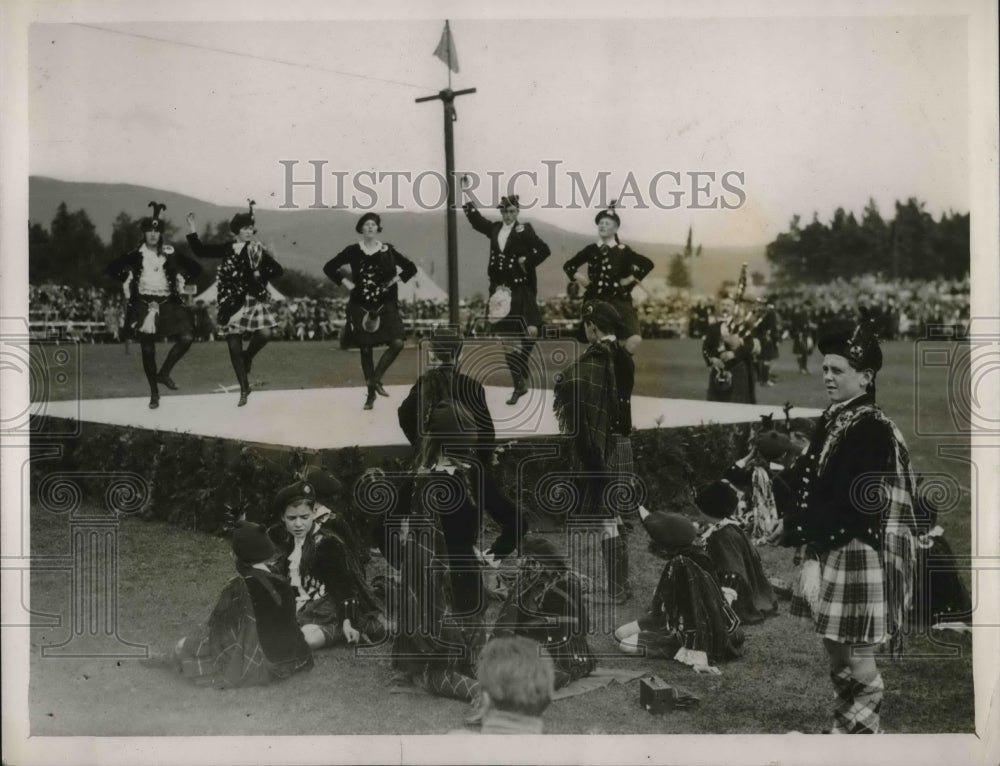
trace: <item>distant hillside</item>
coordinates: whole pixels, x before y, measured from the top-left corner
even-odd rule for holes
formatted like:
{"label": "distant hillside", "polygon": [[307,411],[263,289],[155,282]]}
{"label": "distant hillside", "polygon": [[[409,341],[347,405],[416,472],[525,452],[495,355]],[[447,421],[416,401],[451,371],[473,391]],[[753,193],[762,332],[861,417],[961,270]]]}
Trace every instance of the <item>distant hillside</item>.
{"label": "distant hillside", "polygon": [[[44,177],[29,178],[29,220],[48,228],[60,203],[65,202],[70,211],[85,209],[104,242],[110,241],[113,220],[123,211],[136,218],[148,213],[146,205],[151,199],[167,204],[166,217],[184,232],[186,213],[195,212],[200,231],[204,224],[230,218],[239,208],[219,206],[179,194],[136,185],[66,182]],[[358,238],[354,230],[357,214],[342,210],[257,210],[257,218],[262,241],[274,247],[281,264],[323,279],[322,265],[345,246]],[[390,212],[384,216],[384,239],[422,266],[442,288],[446,288],[446,222],[443,213]],[[771,273],[762,246],[705,248],[701,257],[694,261],[694,292],[712,294],[723,280],[736,280],[741,262],[747,262],[751,272]],[[540,296],[547,297],[566,291],[566,279],[560,265],[594,239],[594,234],[571,232],[546,223],[531,221],[539,235],[552,248],[552,255],[538,270]],[[487,240],[470,228],[459,211],[458,233],[460,294],[467,297],[486,291]],[[683,250],[683,244],[628,241],[635,250],[651,258],[656,266],[651,276],[666,278],[670,256]]]}

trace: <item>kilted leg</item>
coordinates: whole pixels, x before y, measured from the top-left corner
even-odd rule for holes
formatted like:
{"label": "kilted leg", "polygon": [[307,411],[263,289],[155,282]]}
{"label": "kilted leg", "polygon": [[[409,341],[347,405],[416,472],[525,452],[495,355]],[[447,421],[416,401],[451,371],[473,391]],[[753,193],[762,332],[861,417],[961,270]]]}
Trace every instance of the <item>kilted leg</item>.
{"label": "kilted leg", "polygon": [[480,686],[478,681],[452,669],[444,667],[434,667],[429,663],[425,668],[420,680],[423,687],[428,691],[436,695],[472,702],[480,696]]}
{"label": "kilted leg", "polygon": [[374,372],[373,347],[369,346],[363,346],[359,348],[362,371],[366,385],[372,379]]}
{"label": "kilted leg", "polygon": [[271,339],[271,332],[270,328],[263,328],[254,332],[243,356],[245,373],[249,375],[253,359]]}
{"label": "kilted leg", "polygon": [[847,687],[850,702],[839,710],[837,725],[849,734],[874,734],[879,732],[880,722],[880,711],[884,690],[884,683],[880,673],[866,681],[861,681],[849,675]]}
{"label": "kilted leg", "polygon": [[172,389],[176,389],[176,386],[170,377],[170,373],[175,365],[187,352],[190,348],[193,342],[193,336],[189,335],[181,335],[170,350],[158,374],[159,380]]}
{"label": "kilted leg", "polygon": [[834,687],[835,697],[833,712],[834,716],[834,725],[831,733],[848,733],[848,712],[851,708],[853,703],[852,690],[853,679],[849,667],[841,667],[830,672],[830,677]]}
{"label": "kilted leg", "polygon": [[246,397],[250,393],[248,379],[244,361],[242,339],[240,335],[234,334],[227,334],[226,339],[232,366],[236,375],[241,391],[240,402],[238,406],[242,406],[246,404]]}
{"label": "kilted leg", "polygon": [[142,364],[143,368],[150,390],[150,400],[149,407],[154,410],[158,405],[159,397],[157,381],[157,368],[155,354],[155,336],[145,335],[139,335]]}

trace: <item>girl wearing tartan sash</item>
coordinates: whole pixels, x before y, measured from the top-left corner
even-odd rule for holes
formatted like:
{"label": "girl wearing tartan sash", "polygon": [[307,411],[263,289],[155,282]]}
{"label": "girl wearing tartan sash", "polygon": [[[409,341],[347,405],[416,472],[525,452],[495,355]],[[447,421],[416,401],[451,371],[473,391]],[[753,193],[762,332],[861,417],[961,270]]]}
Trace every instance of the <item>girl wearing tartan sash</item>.
{"label": "girl wearing tartan sash", "polygon": [[619,345],[615,333],[624,333],[621,317],[613,306],[599,300],[585,305],[583,313],[584,330],[590,345],[572,366],[559,375],[554,387],[554,408],[561,432],[573,436],[574,464],[582,485],[582,499],[577,514],[577,520],[592,518],[596,526],[602,527],[602,550],[607,578],[609,602],[620,605],[627,603],[632,597],[627,544],[621,534],[622,522],[618,512],[632,513],[636,510],[633,461],[629,437],[631,429],[630,400],[634,375],[634,364],[628,351]]}
{"label": "girl wearing tartan sash", "polygon": [[[193,252],[200,257],[219,257],[223,259],[218,271],[218,326],[224,329],[232,366],[240,387],[239,407],[245,406],[251,390],[248,377],[253,359],[270,340],[273,328],[278,327],[278,320],[270,308],[269,283],[283,274],[283,269],[259,241],[254,240],[256,230],[253,209],[255,202],[249,199],[249,212],[236,214],[230,222],[230,228],[235,240],[224,244],[203,244],[198,237],[193,213],[186,216],[190,231],[186,238]],[[245,335],[250,337],[249,343],[245,349],[243,343]]]}
{"label": "girl wearing tartan sash", "polygon": [[225,586],[207,623],[197,635],[180,639],[175,648],[175,657],[184,676],[199,685],[212,685],[222,688],[264,685],[313,668],[313,656],[295,620],[295,595],[287,579],[268,570],[268,562],[275,556],[275,549],[262,526],[242,521],[233,533],[232,546],[238,574]]}
{"label": "girl wearing tartan sash", "polygon": [[884,685],[875,660],[876,647],[888,640],[894,654],[901,648],[901,629],[912,598],[914,547],[913,481],[906,444],[896,427],[875,404],[875,377],[882,364],[881,350],[869,325],[827,327],[818,345],[824,355],[823,376],[831,404],[822,417],[791,482],[798,499],[769,538],[787,546],[800,546],[795,560],[801,564],[800,578],[794,589],[790,613],[813,620],[830,660],[830,674],[836,693],[832,733],[878,733]]}
{"label": "girl wearing tartan sash", "polygon": [[474,702],[479,697],[479,684],[476,680],[476,660],[486,638],[478,620],[483,604],[480,570],[472,549],[479,535],[479,514],[464,462],[450,454],[458,444],[465,451],[475,439],[473,418],[460,404],[451,400],[439,404],[430,414],[415,462],[416,469],[411,483],[400,493],[400,503],[385,524],[384,542],[387,561],[399,571],[399,586],[389,603],[389,621],[392,626],[393,668],[433,694]]}

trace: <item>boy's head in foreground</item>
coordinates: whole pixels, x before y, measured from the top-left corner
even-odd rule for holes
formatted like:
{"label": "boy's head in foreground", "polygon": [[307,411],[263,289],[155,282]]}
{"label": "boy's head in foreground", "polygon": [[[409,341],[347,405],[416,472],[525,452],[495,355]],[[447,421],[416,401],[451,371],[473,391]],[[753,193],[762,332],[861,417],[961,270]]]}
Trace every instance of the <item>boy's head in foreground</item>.
{"label": "boy's head in foreground", "polygon": [[553,661],[537,642],[520,636],[497,638],[489,641],[483,649],[478,666],[478,679],[482,687],[483,701],[487,710],[494,709],[529,716],[539,717],[550,704],[554,690],[554,668]]}

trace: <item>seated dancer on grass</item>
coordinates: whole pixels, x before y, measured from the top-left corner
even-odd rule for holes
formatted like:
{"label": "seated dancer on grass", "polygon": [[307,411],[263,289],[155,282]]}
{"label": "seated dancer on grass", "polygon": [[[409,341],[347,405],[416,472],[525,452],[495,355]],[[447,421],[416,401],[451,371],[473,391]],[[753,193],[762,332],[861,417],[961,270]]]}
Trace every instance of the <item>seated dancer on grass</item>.
{"label": "seated dancer on grass", "polygon": [[[237,213],[230,222],[230,229],[235,239],[225,244],[204,244],[198,237],[194,213],[188,213],[187,220],[190,232],[187,236],[188,244],[197,256],[223,258],[218,270],[218,305],[217,324],[225,333],[231,363],[240,387],[239,407],[245,406],[251,391],[248,377],[254,358],[270,340],[273,328],[278,326],[277,318],[270,308],[269,283],[283,274],[283,269],[259,241],[255,240],[256,230],[253,208],[256,202],[249,200],[249,213]],[[244,349],[243,343],[245,335],[250,337],[248,346]]]}
{"label": "seated dancer on grass", "polygon": [[238,574],[225,586],[207,623],[198,635],[180,639],[174,650],[184,675],[200,684],[228,688],[266,684],[312,668],[314,660],[297,622],[295,594],[287,579],[270,571],[267,564],[277,552],[262,526],[242,521],[233,532],[232,547]]}
{"label": "seated dancer on grass", "polygon": [[[351,290],[347,310],[347,323],[341,336],[341,346],[346,349],[353,344],[359,347],[367,394],[364,410],[373,409],[376,395],[389,396],[382,384],[382,378],[404,347],[406,332],[399,310],[398,283],[408,281],[418,272],[415,264],[389,244],[382,242],[375,236],[382,231],[381,218],[377,213],[369,212],[360,217],[355,231],[363,236],[361,240],[348,246],[325,264],[322,271],[336,284],[345,286]],[[377,364],[374,363],[373,347],[387,345]],[[345,277],[340,271],[345,268],[350,268],[351,278]]]}
{"label": "seated dancer on grass", "polygon": [[731,606],[744,624],[756,624],[777,613],[777,600],[764,572],[760,557],[736,517],[740,500],[738,492],[729,482],[723,480],[713,482],[699,492],[695,501],[706,527],[699,535],[711,560],[720,586],[732,589],[737,595]]}
{"label": "seated dancer on grass", "polygon": [[296,617],[310,648],[319,649],[341,643],[377,644],[386,637],[387,625],[382,606],[365,581],[364,572],[350,538],[328,511],[321,516],[316,515],[316,491],[310,482],[298,481],[282,489],[273,502],[272,509],[281,520],[267,531],[279,554],[273,564],[275,570],[289,579],[296,594]]}
{"label": "seated dancer on grass", "polygon": [[712,562],[699,545],[696,528],[688,518],[677,513],[651,512],[639,509],[645,529],[667,559],[648,611],[640,618],[617,629],[614,634],[623,653],[638,653],[640,647],[645,649],[647,657],[677,659],[681,649],[705,653],[709,662],[717,662],[740,657],[745,638],[738,618],[729,605],[714,575]]}
{"label": "seated dancer on grass", "polygon": [[479,531],[479,514],[463,462],[450,456],[447,447],[461,442],[475,422],[472,415],[454,401],[439,404],[428,418],[426,434],[421,441],[412,482],[401,491],[398,503],[385,520],[384,545],[387,561],[399,571],[399,599],[390,600],[400,611],[389,616],[393,631],[393,667],[433,694],[471,701],[477,698],[480,687],[475,679],[475,661],[485,639],[479,622],[485,604],[479,566],[473,550]]}
{"label": "seated dancer on grass", "polygon": [[484,387],[480,382],[459,371],[462,347],[462,339],[456,327],[443,327],[435,330],[429,344],[431,367],[422,374],[398,409],[399,424],[411,445],[417,449],[427,432],[426,424],[430,415],[441,402],[455,401],[472,415],[474,426],[469,457],[470,485],[482,488],[482,506],[501,529],[498,536],[484,552],[487,561],[497,562],[514,551],[527,526],[516,505],[504,492],[494,470],[494,456],[496,444],[494,423],[486,399]]}
{"label": "seated dancer on grass", "polygon": [[584,600],[584,586],[579,575],[572,570],[550,541],[530,535],[522,543],[517,579],[497,618],[493,633],[496,637],[514,635],[532,639],[545,648],[555,663],[555,688],[559,689],[571,682],[588,675],[596,668],[597,664],[587,641],[588,621]]}
{"label": "seated dancer on grass", "polygon": [[[140,219],[139,226],[145,240],[137,248],[117,258],[105,269],[105,273],[123,284],[127,302],[125,324],[126,332],[135,333],[139,340],[143,368],[150,390],[149,409],[157,409],[159,404],[158,382],[172,390],[178,389],[170,375],[173,368],[189,349],[193,341],[193,322],[190,309],[183,304],[181,295],[186,282],[201,273],[199,263],[176,252],[172,246],[164,243],[163,236],[166,222],[159,217],[166,205],[150,202],[154,215]],[[176,342],[169,352],[161,368],[157,371],[155,344],[157,336],[176,336]]]}

